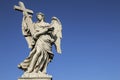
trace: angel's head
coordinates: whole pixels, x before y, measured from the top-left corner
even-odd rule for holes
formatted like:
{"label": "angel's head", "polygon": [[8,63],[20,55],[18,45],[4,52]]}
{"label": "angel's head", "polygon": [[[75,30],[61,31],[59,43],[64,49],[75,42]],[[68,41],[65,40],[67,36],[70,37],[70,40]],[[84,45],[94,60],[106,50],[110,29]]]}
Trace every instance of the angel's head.
{"label": "angel's head", "polygon": [[43,20],[44,22],[45,19],[44,14],[40,12],[39,13],[38,12],[36,16],[39,21]]}

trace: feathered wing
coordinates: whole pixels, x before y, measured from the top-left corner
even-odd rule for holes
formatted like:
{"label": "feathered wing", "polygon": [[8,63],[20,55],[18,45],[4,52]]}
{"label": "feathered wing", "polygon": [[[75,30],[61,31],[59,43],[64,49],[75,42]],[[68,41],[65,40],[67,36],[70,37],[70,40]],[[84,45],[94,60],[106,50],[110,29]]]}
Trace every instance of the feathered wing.
{"label": "feathered wing", "polygon": [[62,26],[60,20],[56,17],[52,17],[51,27],[54,27],[53,36],[55,36],[56,39],[54,43],[55,43],[55,46],[58,53],[59,53],[63,52],[61,50],[61,45],[62,31]]}

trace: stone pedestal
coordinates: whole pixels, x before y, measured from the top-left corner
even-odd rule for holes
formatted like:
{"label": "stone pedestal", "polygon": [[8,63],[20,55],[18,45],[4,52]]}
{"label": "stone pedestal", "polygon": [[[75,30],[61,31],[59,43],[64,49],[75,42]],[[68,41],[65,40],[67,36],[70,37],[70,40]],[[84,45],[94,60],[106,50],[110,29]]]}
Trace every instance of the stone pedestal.
{"label": "stone pedestal", "polygon": [[31,78],[28,77],[24,78],[20,78],[17,80],[52,80],[52,78],[50,77],[35,77]]}
{"label": "stone pedestal", "polygon": [[37,73],[28,73],[26,72],[21,76],[22,77],[17,80],[52,80],[52,76],[47,74],[39,73],[41,72]]}

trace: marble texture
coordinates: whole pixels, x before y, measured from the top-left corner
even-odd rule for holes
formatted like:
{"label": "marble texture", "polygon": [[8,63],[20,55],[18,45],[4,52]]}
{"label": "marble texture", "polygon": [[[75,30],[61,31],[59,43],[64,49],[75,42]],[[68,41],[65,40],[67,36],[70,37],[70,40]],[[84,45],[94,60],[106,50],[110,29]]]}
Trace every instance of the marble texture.
{"label": "marble texture", "polygon": [[[48,62],[49,64],[52,60],[54,56],[54,54],[52,52],[52,46],[54,45],[56,48],[57,53],[60,53],[61,55],[61,46],[62,30],[62,26],[60,20],[56,17],[52,17],[51,22],[52,23],[49,23],[45,22],[45,15],[42,13],[41,12],[37,13],[36,18],[37,16],[37,22],[33,22],[32,19],[32,17],[33,11],[29,9],[26,9],[24,4],[23,2],[19,2],[19,6],[16,6],[15,4],[14,8],[15,10],[20,11],[23,13],[22,26],[22,31],[24,38],[25,36],[26,41],[28,44],[28,46],[31,50],[28,56],[25,60],[18,65],[18,68],[22,69],[24,72],[24,73],[21,78],[18,79],[21,80],[33,80],[32,78],[37,78],[35,80],[51,80],[52,78],[53,77],[47,74],[47,70]],[[44,79],[39,79],[42,78]]]}

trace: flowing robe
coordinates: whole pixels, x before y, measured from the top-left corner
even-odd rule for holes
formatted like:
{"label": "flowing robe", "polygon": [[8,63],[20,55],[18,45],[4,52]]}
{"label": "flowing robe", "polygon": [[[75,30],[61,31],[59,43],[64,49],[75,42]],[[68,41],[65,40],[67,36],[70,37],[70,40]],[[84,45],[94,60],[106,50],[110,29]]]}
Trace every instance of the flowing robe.
{"label": "flowing robe", "polygon": [[52,49],[52,45],[54,41],[55,40],[51,37],[50,33],[52,33],[48,31],[48,28],[49,24],[44,22],[42,23],[35,23],[34,26],[35,30],[35,34],[38,34],[38,36],[32,36],[35,38],[35,42],[36,42],[34,47],[31,51],[29,55],[23,62],[18,65],[18,67],[25,71],[32,72],[40,72],[38,71],[45,73],[46,73],[46,69],[48,64],[53,58],[54,54],[53,56]]}

